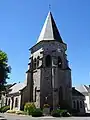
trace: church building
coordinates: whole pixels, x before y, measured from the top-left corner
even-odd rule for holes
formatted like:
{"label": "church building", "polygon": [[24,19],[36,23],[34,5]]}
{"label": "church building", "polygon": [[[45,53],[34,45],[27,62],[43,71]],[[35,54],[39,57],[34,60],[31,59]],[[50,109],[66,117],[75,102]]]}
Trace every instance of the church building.
{"label": "church building", "polygon": [[34,102],[37,108],[38,107],[43,108],[44,104],[49,104],[52,109],[56,109],[54,108],[61,106],[59,107],[64,108],[68,106],[70,109],[72,106],[72,86],[71,73],[71,69],[69,68],[66,51],[67,50],[67,46],[62,39],[60,34],[53,17],[51,12],[49,12],[46,19],[42,29],[39,37],[35,45],[31,48],[30,49],[31,52],[28,65],[28,69],[26,73],[26,79],[23,83],[19,83],[12,86],[9,90],[5,96],[5,104],[10,105],[10,109],[16,109],[18,110],[23,109],[24,106],[26,102]]}
{"label": "church building", "polygon": [[30,99],[35,102],[36,106],[42,108],[45,103],[49,104],[52,108],[57,108],[55,107],[60,106],[62,107],[67,104],[67,105],[71,107],[72,91],[71,74],[71,70],[69,67],[66,53],[67,47],[67,46],[62,39],[59,32],[51,12],[49,12],[39,37],[36,44],[31,48],[30,47],[31,55],[30,59],[31,59],[28,69],[27,74],[27,82],[30,82],[31,86],[33,81],[33,87],[31,91],[32,92],[33,90],[33,93]]}

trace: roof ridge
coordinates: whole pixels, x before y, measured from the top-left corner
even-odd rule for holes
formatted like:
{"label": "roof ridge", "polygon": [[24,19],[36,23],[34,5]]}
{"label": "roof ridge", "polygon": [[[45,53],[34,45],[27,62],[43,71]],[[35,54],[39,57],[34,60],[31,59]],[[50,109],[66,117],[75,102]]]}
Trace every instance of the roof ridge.
{"label": "roof ridge", "polygon": [[87,92],[89,91],[86,89],[86,85],[83,85],[83,86]]}

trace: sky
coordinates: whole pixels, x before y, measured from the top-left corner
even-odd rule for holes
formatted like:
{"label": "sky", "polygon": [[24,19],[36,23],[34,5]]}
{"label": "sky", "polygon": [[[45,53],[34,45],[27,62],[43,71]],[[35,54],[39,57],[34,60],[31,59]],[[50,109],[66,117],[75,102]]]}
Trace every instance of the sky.
{"label": "sky", "polygon": [[26,74],[25,72],[27,71],[30,54],[29,48],[31,48],[36,42],[38,38],[43,25],[49,10],[49,4],[51,4],[51,11],[52,13],[58,28],[61,36],[64,42],[67,43],[68,48],[67,51],[68,58],[70,67],[72,71],[71,70],[72,76],[72,81],[73,85],[87,84],[88,86],[90,83],[90,0],[0,0],[0,49],[6,52],[8,56],[8,62],[12,69],[9,80],[7,80],[8,83],[23,82],[26,78]]}

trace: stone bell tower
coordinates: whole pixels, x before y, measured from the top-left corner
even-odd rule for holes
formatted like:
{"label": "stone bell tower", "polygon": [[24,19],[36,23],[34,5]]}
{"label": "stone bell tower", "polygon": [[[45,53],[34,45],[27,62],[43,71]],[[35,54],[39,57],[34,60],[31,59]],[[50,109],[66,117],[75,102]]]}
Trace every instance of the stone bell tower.
{"label": "stone bell tower", "polygon": [[49,12],[43,27],[37,42],[30,50],[31,50],[31,67],[28,68],[31,69],[31,78],[27,81],[31,81],[33,82],[32,92],[32,98],[31,98],[35,103],[37,107],[44,107],[42,106],[46,103],[48,104],[54,109],[59,106],[62,108],[64,108],[68,106],[71,107],[72,90],[71,75],[71,70],[69,67],[66,53],[67,47],[67,45],[63,42],[61,37],[57,28],[51,12]]}

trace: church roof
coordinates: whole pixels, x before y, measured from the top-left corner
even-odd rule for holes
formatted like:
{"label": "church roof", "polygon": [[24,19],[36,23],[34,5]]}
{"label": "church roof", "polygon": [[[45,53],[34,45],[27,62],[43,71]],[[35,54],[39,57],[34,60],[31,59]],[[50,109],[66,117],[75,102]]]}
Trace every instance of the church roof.
{"label": "church roof", "polygon": [[42,29],[39,37],[37,43],[39,43],[41,41],[48,41],[53,40],[58,41],[62,43],[63,42],[58,30],[54,20],[51,12],[49,12],[45,22]]}
{"label": "church roof", "polygon": [[87,93],[89,91],[89,87],[85,85],[82,85],[74,87],[80,92],[83,93]]}
{"label": "church roof", "polygon": [[83,96],[84,98],[84,95],[79,91],[74,88],[72,88],[72,96]]}
{"label": "church roof", "polygon": [[25,83],[18,83],[16,84],[10,88],[11,92],[10,90],[9,94],[13,94],[18,92],[27,86],[26,85]]}

